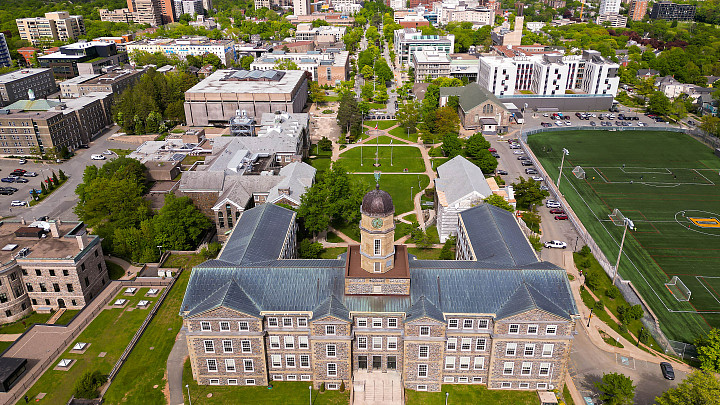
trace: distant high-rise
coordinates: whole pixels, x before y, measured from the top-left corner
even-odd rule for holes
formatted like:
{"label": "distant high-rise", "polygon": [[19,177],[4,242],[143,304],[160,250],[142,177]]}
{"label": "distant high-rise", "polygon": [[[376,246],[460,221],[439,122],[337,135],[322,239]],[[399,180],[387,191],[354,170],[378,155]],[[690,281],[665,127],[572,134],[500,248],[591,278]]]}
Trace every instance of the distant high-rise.
{"label": "distant high-rise", "polygon": [[0,32],[0,66],[8,67],[12,65],[12,62],[7,43],[4,34]]}
{"label": "distant high-rise", "polygon": [[603,15],[612,14],[618,14],[620,10],[620,6],[621,0],[602,0],[600,4],[599,14]]}
{"label": "distant high-rise", "polygon": [[654,4],[650,14],[650,19],[676,20],[677,21],[690,21],[694,20],[696,9],[696,5],[686,4],[680,4],[668,2],[660,2]]}
{"label": "distant high-rise", "polygon": [[293,4],[294,14],[299,16],[300,15],[309,15],[310,13],[310,0],[293,0]]}
{"label": "distant high-rise", "polygon": [[648,0],[632,0],[630,4],[629,17],[634,21],[641,21],[647,13]]}
{"label": "distant high-rise", "polygon": [[84,25],[83,17],[78,15],[70,15],[65,11],[51,12],[45,13],[45,17],[23,18],[15,20],[18,28],[21,39],[29,41],[35,44],[42,40],[53,41],[63,41],[74,40],[86,33]]}

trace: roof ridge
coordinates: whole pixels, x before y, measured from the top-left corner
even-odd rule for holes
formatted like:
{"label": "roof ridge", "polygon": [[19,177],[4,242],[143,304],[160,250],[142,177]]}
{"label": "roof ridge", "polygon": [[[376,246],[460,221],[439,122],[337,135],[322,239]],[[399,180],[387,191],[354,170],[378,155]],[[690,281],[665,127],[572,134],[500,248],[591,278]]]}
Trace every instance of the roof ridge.
{"label": "roof ridge", "polygon": [[[514,266],[516,266],[517,262],[514,255],[512,251],[509,247],[508,241],[507,241],[503,232],[497,232],[502,240],[502,244],[504,248],[508,253],[512,261]],[[493,223],[496,229],[500,229],[501,228],[498,223],[496,219],[495,215],[492,214],[493,210],[493,207],[499,209],[497,210],[502,210],[498,207],[496,207],[491,204],[483,204],[487,206],[488,212],[490,212]],[[502,211],[508,212],[504,210]]]}

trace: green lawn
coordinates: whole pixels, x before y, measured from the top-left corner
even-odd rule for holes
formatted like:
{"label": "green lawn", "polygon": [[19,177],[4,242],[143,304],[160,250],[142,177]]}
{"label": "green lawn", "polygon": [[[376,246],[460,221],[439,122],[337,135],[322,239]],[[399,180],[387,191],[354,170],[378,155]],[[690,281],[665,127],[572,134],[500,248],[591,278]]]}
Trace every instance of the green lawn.
{"label": "green lawn", "polygon": [[358,223],[342,223],[338,221],[332,223],[332,227],[336,229],[344,234],[353,240],[359,243],[360,241],[360,233]]}
{"label": "green lawn", "polygon": [[417,142],[418,134],[417,132],[412,132],[412,131],[408,134],[407,128],[399,126],[388,131],[389,134],[405,139],[406,139],[412,142]]}
{"label": "green lawn", "polygon": [[[377,147],[371,144],[363,146],[357,146],[344,152],[340,156],[339,162],[345,166],[350,172],[373,172],[377,170],[384,172],[395,173],[407,171],[411,173],[421,173],[425,172],[424,162],[419,149],[412,146],[383,146]],[[374,167],[376,150],[379,152],[378,162],[382,165],[378,168]],[[361,157],[363,165],[361,167]]]}
{"label": "green lawn", "polygon": [[[310,400],[310,393],[308,387],[313,384],[307,381],[301,382],[272,382],[273,388],[269,389],[265,386],[220,386],[198,385],[193,379],[189,360],[186,360],[183,372],[183,383],[189,385],[192,402],[204,405],[220,405],[241,404],[274,405],[278,404],[287,405],[306,405]],[[312,390],[312,405],[335,405],[348,404],[350,395],[348,389],[344,392],[334,391],[326,391],[322,393],[316,390]],[[189,403],[186,398],[185,404]]]}
{"label": "green lawn", "polygon": [[68,309],[59,317],[55,323],[57,325],[66,325],[81,311],[79,310],[70,310]]}
{"label": "green lawn", "polygon": [[111,280],[116,280],[121,278],[125,273],[124,269],[118,264],[108,260],[105,260],[106,266],[108,270],[109,276]]}
{"label": "green lawn", "polygon": [[[401,174],[382,174],[380,181],[380,188],[391,195],[395,209],[395,215],[414,210],[413,201],[411,197],[411,186],[412,188],[412,197],[421,190],[428,186],[429,182],[429,177],[425,175],[411,174],[407,175]],[[375,186],[374,175],[355,175],[363,180],[370,186]]]}
{"label": "green lawn", "polygon": [[326,238],[327,241],[331,243],[342,243],[345,241],[333,232],[328,232]]}
{"label": "green lawn", "polygon": [[402,218],[412,223],[417,221],[417,217],[416,214],[409,214]]}
{"label": "green lawn", "polygon": [[[162,391],[166,383],[164,376],[168,356],[175,342],[175,338],[182,325],[182,319],[178,314],[192,269],[187,268],[181,274],[160,308],[133,350],[105,395],[105,404],[135,404],[139,405],[150,404],[164,405],[166,401]],[[157,389],[152,387],[158,385]]]}
{"label": "green lawn", "polygon": [[134,149],[108,149],[113,152],[120,157],[124,157],[128,155],[134,151]]}
{"label": "green lawn", "polygon": [[0,353],[4,352],[13,342],[11,341],[0,341]]}
{"label": "green lawn", "polygon": [[307,163],[314,167],[318,172],[328,170],[331,166],[332,162],[330,157],[319,157],[315,158],[311,158],[307,159]]}
{"label": "green lawn", "polygon": [[439,235],[437,229],[435,225],[433,225],[426,229],[426,232],[429,237],[431,243],[436,244],[440,243],[439,239]]}
{"label": "green lawn", "polygon": [[53,315],[49,313],[47,314],[36,313],[38,312],[32,312],[27,316],[15,322],[7,324],[0,326],[0,334],[13,334],[22,333],[26,331],[29,327],[36,323],[41,324],[46,323],[48,319]]}
{"label": "green lawn", "polygon": [[320,258],[325,259],[336,259],[338,255],[339,255],[347,251],[347,248],[343,247],[337,247],[333,248],[325,248]]}
{"label": "green lawn", "polygon": [[415,255],[418,259],[427,260],[439,260],[441,249],[439,248],[429,248],[425,249],[419,248],[408,248],[408,253]]}
{"label": "green lawn", "polygon": [[394,238],[396,241],[402,237],[410,234],[413,229],[414,228],[412,224],[403,223],[403,222],[396,221],[395,224],[396,228],[395,229],[395,233]]}
{"label": "green lawn", "polygon": [[385,135],[380,136],[367,142],[363,145],[375,145],[376,143],[382,145],[388,145],[392,142],[393,145],[403,145],[407,144],[407,142],[398,140]]}
{"label": "green lawn", "polygon": [[[616,207],[633,220],[637,228],[628,232],[620,265],[620,274],[633,282],[660,320],[661,327],[669,339],[690,342],[713,327],[720,327],[720,283],[717,278],[717,253],[720,249],[720,228],[701,228],[687,218],[720,218],[720,177],[720,162],[711,149],[682,133],[654,131],[562,131],[530,135],[529,143],[552,179],[558,176],[562,147],[571,151],[564,164],[562,191],[578,216],[611,262],[617,258],[623,228],[614,226],[607,217]],[[674,275],[678,276],[693,293],[690,302],[679,302],[664,285]],[[579,164],[586,172],[586,179],[578,179],[570,172]]]}
{"label": "green lawn", "polygon": [[[142,299],[149,300],[154,303],[158,299],[143,297],[149,288],[140,288],[135,296],[129,297],[123,295],[123,288],[111,302],[118,298],[128,299],[128,304],[123,308],[104,309],[71,344],[68,349],[60,358],[77,360],[68,371],[53,371],[54,363],[26,393],[27,397],[34,398],[41,392],[48,394],[42,400],[42,404],[55,404],[62,405],[66,404],[72,395],[74,383],[86,370],[97,371],[107,375],[110,371],[148,314],[150,309],[141,309],[127,310],[135,307],[138,301]],[[91,343],[84,354],[70,354],[69,350],[75,342]],[[101,352],[107,352],[105,357],[97,357]],[[26,404],[22,398],[17,404]],[[135,385],[140,380],[134,380]]]}
{"label": "green lawn", "polygon": [[378,120],[376,121],[364,121],[364,125],[368,127],[373,128],[377,125],[378,129],[383,130],[390,128],[398,123],[396,120]]}
{"label": "green lawn", "polygon": [[199,254],[171,254],[169,258],[165,261],[162,267],[171,268],[184,268],[187,270],[191,270],[195,266],[206,260]]}
{"label": "green lawn", "polygon": [[489,390],[483,385],[442,385],[442,392],[420,392],[412,390],[405,390],[407,405],[445,405],[446,393],[450,393],[447,397],[448,404],[462,404],[485,405],[509,404],[516,405],[535,405],[539,403],[536,391],[491,390]]}

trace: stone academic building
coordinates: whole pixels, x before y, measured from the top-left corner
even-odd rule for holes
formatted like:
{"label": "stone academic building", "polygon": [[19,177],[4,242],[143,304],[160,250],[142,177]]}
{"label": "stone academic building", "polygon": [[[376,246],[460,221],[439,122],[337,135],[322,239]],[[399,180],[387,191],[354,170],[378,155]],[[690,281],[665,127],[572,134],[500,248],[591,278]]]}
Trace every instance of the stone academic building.
{"label": "stone academic building", "polygon": [[359,393],[377,387],[373,379],[393,380],[391,389],[398,392],[402,387],[422,391],[439,391],[442,384],[484,384],[493,389],[550,389],[560,386],[566,372],[578,313],[564,269],[539,260],[511,213],[486,204],[459,213],[457,261],[420,260],[409,254],[404,245],[394,245],[394,207],[389,194],[377,188],[365,195],[361,208],[361,243],[334,259],[296,259],[295,212],[267,203],[244,212],[217,259],[204,262],[193,270],[181,309],[195,381],[210,385],[266,385],[274,381],[311,381],[316,388],[324,384],[327,389],[338,389],[342,383]]}

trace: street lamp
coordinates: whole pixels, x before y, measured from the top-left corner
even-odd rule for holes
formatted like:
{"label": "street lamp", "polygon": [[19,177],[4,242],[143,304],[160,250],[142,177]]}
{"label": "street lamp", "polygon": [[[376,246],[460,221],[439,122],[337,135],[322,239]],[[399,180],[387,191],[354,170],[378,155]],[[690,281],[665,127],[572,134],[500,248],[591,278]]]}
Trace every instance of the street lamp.
{"label": "street lamp", "polygon": [[161,259],[162,255],[162,250],[163,246],[161,245],[157,245],[157,247],[159,250],[160,257],[159,261]]}
{"label": "street lamp", "polygon": [[312,386],[309,386],[309,395],[310,399],[309,400],[309,404],[312,405]]}
{"label": "street lamp", "polygon": [[525,102],[524,107],[522,112],[523,114],[523,121],[521,125],[521,129],[520,138],[522,138],[523,128],[524,130],[524,124],[526,119],[525,114],[524,116],[526,110],[528,106],[527,102],[526,104]]}
{"label": "street lamp", "polygon": [[619,264],[623,249],[627,230],[629,228],[634,231],[635,227],[633,221],[628,218],[623,218],[623,222],[622,226],[624,226],[623,235],[621,241],[620,248],[617,259],[614,272],[613,279],[613,284],[614,286],[618,275],[619,268]]}
{"label": "street lamp", "polygon": [[566,155],[569,155],[569,151],[565,148],[563,148],[562,151],[562,155],[560,171],[557,183],[558,192],[560,191],[559,187],[563,169],[564,161]]}
{"label": "street lamp", "polygon": [[189,405],[192,405],[192,403],[190,395],[189,384],[186,384],[187,391],[188,393],[188,397]]}
{"label": "street lamp", "polygon": [[413,201],[413,186],[411,186],[411,201]]}
{"label": "street lamp", "polygon": [[446,392],[445,405],[449,404],[448,403],[449,392]]}

